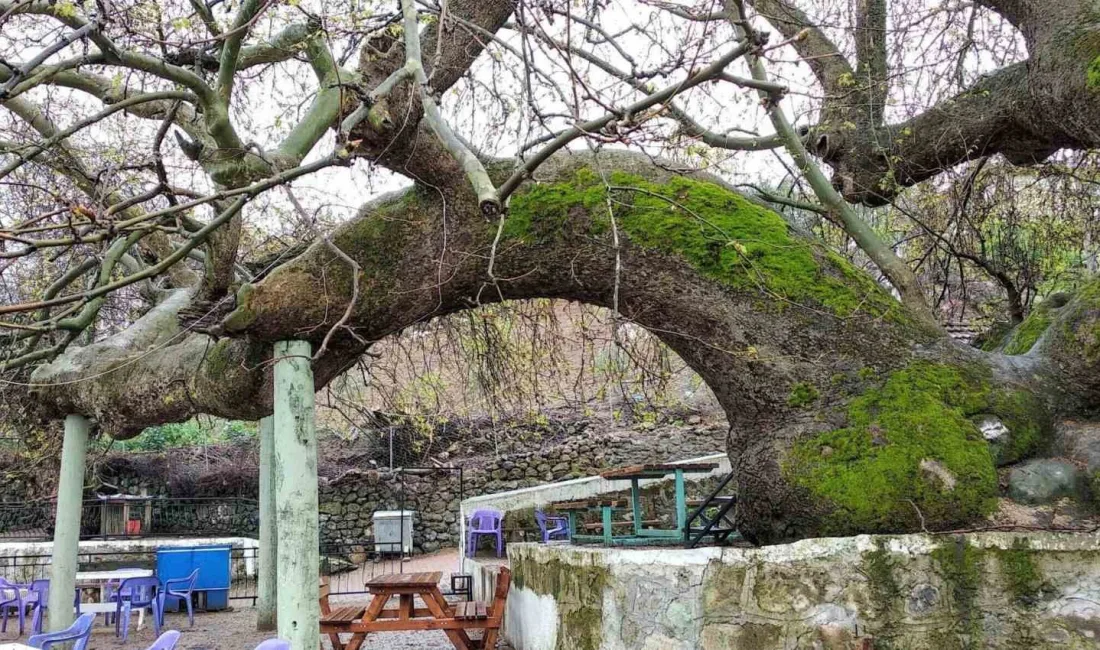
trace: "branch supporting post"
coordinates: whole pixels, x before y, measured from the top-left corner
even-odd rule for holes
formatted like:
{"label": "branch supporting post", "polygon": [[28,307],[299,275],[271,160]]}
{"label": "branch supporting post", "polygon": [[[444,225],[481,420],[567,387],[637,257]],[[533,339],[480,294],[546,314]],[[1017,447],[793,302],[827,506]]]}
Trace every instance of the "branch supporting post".
{"label": "branch supporting post", "polygon": [[48,631],[58,631],[69,627],[74,620],[74,597],[76,586],[76,574],[78,566],[79,540],[86,454],[90,428],[88,419],[79,415],[68,415],[65,421],[61,466],[58,488],[53,547],[51,561],[51,574],[48,604]]}
{"label": "branch supporting post", "polygon": [[260,419],[259,515],[259,539],[257,605],[257,631],[268,631],[276,629],[277,587],[277,555],[276,494],[274,476],[275,471],[274,462],[275,457],[274,422],[273,415]]}
{"label": "branch supporting post", "polygon": [[318,596],[319,542],[317,453],[314,414],[314,382],[311,361],[311,347],[308,342],[294,340],[275,343],[274,412],[273,421],[275,498],[277,505],[276,524],[280,538],[277,550],[280,583],[277,610],[278,636],[290,642],[292,650],[316,650],[320,644],[319,627],[320,612]]}

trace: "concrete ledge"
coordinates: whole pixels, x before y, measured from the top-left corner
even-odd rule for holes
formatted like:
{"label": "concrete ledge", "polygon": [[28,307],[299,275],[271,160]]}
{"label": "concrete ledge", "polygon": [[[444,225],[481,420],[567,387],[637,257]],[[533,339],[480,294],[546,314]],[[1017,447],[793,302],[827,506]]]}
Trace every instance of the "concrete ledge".
{"label": "concrete ledge", "polygon": [[[1100,647],[1100,534],[986,532],[955,536],[912,535],[814,539],[757,549],[626,549],[528,544],[508,545],[513,578],[504,634],[517,650],[654,650],[762,650],[796,648],[841,649],[871,647],[901,647],[914,650],[944,650],[957,647],[1018,648],[1023,640],[1030,649]],[[486,583],[492,579],[491,569],[484,569]]]}

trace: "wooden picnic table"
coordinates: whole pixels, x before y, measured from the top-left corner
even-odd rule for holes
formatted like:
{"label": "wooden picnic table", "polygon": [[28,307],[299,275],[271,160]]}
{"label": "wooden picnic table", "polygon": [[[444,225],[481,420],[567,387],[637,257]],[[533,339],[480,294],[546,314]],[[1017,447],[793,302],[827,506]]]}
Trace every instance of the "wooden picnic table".
{"label": "wooden picnic table", "polygon": [[[483,628],[485,616],[480,623],[476,620],[477,611],[472,612],[474,619],[456,618],[454,610],[445,600],[438,586],[442,576],[441,571],[379,575],[365,584],[374,598],[365,609],[360,605],[333,608],[322,616],[321,632],[328,635],[334,650],[359,650],[370,632],[422,630],[443,630],[457,650],[470,650],[479,646],[466,633],[467,628]],[[398,600],[397,608],[387,608],[387,604],[395,596]],[[351,633],[350,641],[345,644],[340,637],[340,633]],[[425,607],[416,607],[416,598],[421,600]],[[328,601],[325,595],[322,602]]]}
{"label": "wooden picnic table", "polygon": [[[688,517],[685,481],[685,475],[692,473],[708,473],[718,468],[718,463],[656,463],[632,465],[603,472],[600,477],[610,481],[629,480],[631,484],[631,502],[633,530],[631,535],[612,535],[612,510],[620,505],[609,500],[583,502],[567,503],[565,509],[559,504],[554,507],[569,512],[571,539],[582,542],[602,542],[608,545],[631,545],[678,542],[683,539]],[[646,526],[641,513],[640,484],[641,479],[660,479],[672,474],[675,484],[675,505],[676,529],[662,529]],[[602,536],[576,535],[575,514],[583,503],[588,503],[589,508],[600,507],[603,524]]]}

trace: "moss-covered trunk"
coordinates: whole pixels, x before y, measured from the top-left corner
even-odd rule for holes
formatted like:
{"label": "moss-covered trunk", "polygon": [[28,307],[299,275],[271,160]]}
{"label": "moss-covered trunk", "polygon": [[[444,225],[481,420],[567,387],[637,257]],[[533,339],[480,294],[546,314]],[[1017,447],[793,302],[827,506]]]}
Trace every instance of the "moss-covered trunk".
{"label": "moss-covered trunk", "polygon": [[[497,240],[498,223],[482,219],[471,196],[419,187],[375,201],[331,238],[361,266],[360,298],[349,324],[356,336],[340,331],[315,366],[317,386],[323,386],[372,342],[425,319],[501,299],[556,297],[613,307],[669,344],[711,386],[731,421],[730,452],[738,473],[743,527],[765,542],[815,534],[945,527],[969,521],[987,511],[995,489],[994,458],[1019,457],[1040,444],[1052,410],[1068,411],[1091,403],[1088,390],[1067,390],[1059,376],[1088,377],[1091,356],[1066,360],[1064,369],[1039,353],[1013,358],[960,348],[914,321],[877,283],[769,211],[708,178],[675,176],[638,156],[605,153],[599,158],[560,155],[514,198]],[[99,417],[123,437],[145,426],[199,412],[253,419],[270,413],[270,376],[265,374],[266,343],[293,335],[319,342],[345,309],[351,288],[350,266],[320,242],[238,295],[236,310],[225,321],[226,340],[193,334],[150,355],[143,350],[106,354],[112,364],[127,363],[138,372],[38,392],[43,404]],[[75,354],[39,370],[35,379],[71,379],[96,373],[98,356]],[[993,447],[982,437],[979,423],[996,416],[1012,433]],[[1091,315],[1075,301],[1062,311]],[[1074,345],[1085,334],[1073,330]]]}

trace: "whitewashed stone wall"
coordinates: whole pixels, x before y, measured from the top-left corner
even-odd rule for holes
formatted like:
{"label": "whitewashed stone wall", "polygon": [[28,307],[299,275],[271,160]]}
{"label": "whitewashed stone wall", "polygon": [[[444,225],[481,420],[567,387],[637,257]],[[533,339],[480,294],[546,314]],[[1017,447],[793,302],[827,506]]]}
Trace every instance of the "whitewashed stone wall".
{"label": "whitewashed stone wall", "polygon": [[517,650],[755,650],[902,648],[916,650],[951,650],[955,648],[1100,648],[1100,534],[980,533],[960,536],[868,536],[809,540],[757,549],[668,549],[636,550],[526,544],[508,547],[514,577],[506,621],[506,636]]}

